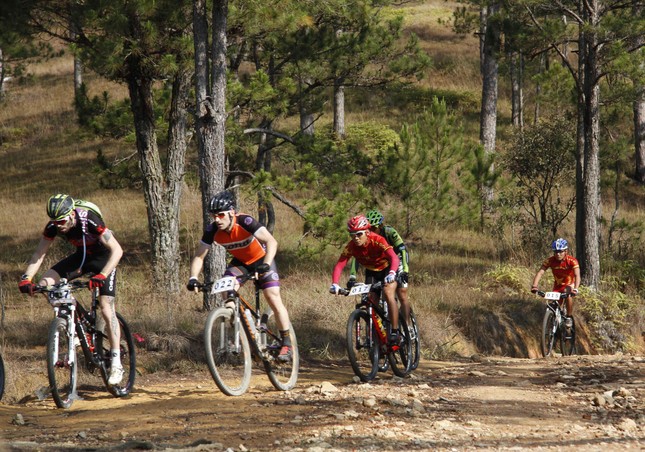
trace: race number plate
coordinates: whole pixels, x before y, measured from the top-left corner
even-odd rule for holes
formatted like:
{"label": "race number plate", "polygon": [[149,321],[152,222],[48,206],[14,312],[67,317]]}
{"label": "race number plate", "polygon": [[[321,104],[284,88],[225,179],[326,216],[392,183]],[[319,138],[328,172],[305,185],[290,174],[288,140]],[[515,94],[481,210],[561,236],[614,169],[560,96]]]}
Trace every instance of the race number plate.
{"label": "race number plate", "polygon": [[550,300],[559,300],[561,296],[561,293],[559,292],[546,292],[544,298]]}
{"label": "race number plate", "polygon": [[364,294],[369,292],[371,285],[367,284],[356,284],[350,289],[349,296]]}
{"label": "race number plate", "polygon": [[226,291],[232,291],[236,290],[236,285],[237,281],[235,277],[229,276],[230,277],[225,277],[215,281],[211,289],[212,294],[218,293]]}

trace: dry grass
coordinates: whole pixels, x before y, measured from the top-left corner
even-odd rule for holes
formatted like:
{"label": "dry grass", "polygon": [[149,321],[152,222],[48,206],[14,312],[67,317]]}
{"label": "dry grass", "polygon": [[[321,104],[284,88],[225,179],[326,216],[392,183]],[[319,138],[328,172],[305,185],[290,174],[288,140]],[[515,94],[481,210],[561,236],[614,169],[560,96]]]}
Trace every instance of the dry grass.
{"label": "dry grass", "polygon": [[[0,248],[0,297],[4,310],[0,339],[8,376],[5,400],[15,403],[46,384],[44,347],[51,310],[41,298],[30,298],[17,293],[16,283],[35,247],[46,220],[44,206],[48,195],[62,191],[97,202],[126,252],[120,265],[118,308],[131,325],[131,329],[146,339],[138,355],[140,372],[205,370],[200,332],[205,318],[200,295],[182,293],[177,304],[158,299],[150,280],[147,213],[142,194],[134,190],[100,190],[91,172],[99,148],[108,155],[124,154],[123,143],[87,138],[77,129],[72,104],[71,58],[67,56],[31,67],[34,77],[23,85],[11,85],[6,102],[0,105],[0,166],[4,171],[0,184]],[[535,353],[538,325],[542,314],[541,305],[528,295],[505,289],[506,284],[492,285],[492,272],[509,254],[491,237],[455,227],[438,229],[428,228],[410,241],[412,280],[409,294],[418,318],[424,357],[437,359],[478,352],[525,356]],[[304,260],[297,255],[303,228],[302,219],[287,207],[276,205],[278,219],[275,234],[280,246],[278,261],[283,284],[283,296],[297,332],[304,358],[343,358],[346,320],[356,301],[328,294],[331,271],[341,249],[329,248],[315,259]],[[446,19],[454,3],[437,0],[406,5],[406,25],[423,39],[422,44],[435,60],[435,67],[421,83],[422,87],[479,94],[477,47],[473,37],[455,37],[446,26],[436,24],[439,17]],[[185,185],[181,207],[181,278],[185,280],[194,246],[201,237],[201,197],[196,187]],[[394,112],[370,108],[347,113],[347,122],[398,120]],[[630,187],[630,199],[624,204],[625,216],[633,221],[644,216],[642,187]],[[113,99],[126,97],[126,88],[89,76],[92,95],[108,89]],[[534,267],[544,256],[533,262],[518,253],[515,258],[523,272],[526,288]],[[60,242],[50,253],[41,270],[48,267],[70,250]],[[256,203],[252,197],[242,199],[242,211],[256,215]],[[298,122],[290,117],[283,124],[292,125]],[[331,121],[326,115],[317,128]],[[465,128],[475,130],[475,122]]]}

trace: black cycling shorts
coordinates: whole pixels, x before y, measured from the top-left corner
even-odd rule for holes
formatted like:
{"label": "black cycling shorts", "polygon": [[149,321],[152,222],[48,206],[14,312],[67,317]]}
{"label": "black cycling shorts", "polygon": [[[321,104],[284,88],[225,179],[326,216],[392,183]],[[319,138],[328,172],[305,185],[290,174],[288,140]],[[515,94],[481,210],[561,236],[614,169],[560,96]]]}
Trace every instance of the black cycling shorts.
{"label": "black cycling shorts", "polygon": [[[61,278],[66,278],[70,280],[77,278],[84,275],[97,274],[103,269],[109,258],[109,254],[94,254],[86,255],[83,262],[83,252],[77,252],[61,260],[52,267],[52,270],[56,271]],[[103,295],[116,297],[116,267],[107,277],[105,283],[99,290],[99,295]],[[78,268],[82,265],[82,268]]]}

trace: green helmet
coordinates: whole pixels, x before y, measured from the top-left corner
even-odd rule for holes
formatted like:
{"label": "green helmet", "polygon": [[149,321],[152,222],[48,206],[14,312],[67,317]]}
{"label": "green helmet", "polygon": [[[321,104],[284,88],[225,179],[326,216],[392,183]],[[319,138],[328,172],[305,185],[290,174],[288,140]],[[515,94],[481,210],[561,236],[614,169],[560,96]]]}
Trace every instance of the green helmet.
{"label": "green helmet", "polygon": [[50,197],[47,203],[47,214],[51,220],[60,220],[68,216],[74,208],[74,200],[71,196],[64,194],[57,194]]}
{"label": "green helmet", "polygon": [[380,226],[383,222],[384,217],[383,216],[379,211],[375,210],[370,210],[366,215],[367,218],[369,222],[372,227],[376,227]]}

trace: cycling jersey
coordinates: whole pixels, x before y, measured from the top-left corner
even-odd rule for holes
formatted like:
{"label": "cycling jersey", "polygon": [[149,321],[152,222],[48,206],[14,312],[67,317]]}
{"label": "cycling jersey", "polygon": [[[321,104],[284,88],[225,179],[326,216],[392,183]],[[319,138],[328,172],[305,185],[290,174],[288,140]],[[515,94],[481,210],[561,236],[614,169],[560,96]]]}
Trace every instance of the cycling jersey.
{"label": "cycling jersey", "polygon": [[385,269],[389,266],[391,271],[396,271],[399,265],[399,258],[394,252],[392,246],[388,244],[385,238],[372,232],[368,235],[366,244],[362,246],[357,245],[354,241],[350,241],[346,246],[341,255],[333,271],[332,280],[334,284],[338,284],[342,270],[345,266],[348,260],[353,257],[363,266],[368,270],[378,272]]}
{"label": "cycling jersey", "polygon": [[253,263],[264,257],[266,252],[263,246],[254,234],[264,226],[250,216],[245,214],[235,214],[232,219],[232,226],[230,232],[223,231],[218,229],[215,223],[208,224],[201,240],[203,244],[211,245],[215,242],[221,245],[235,258],[244,264],[248,265]]}
{"label": "cycling jersey", "polygon": [[567,286],[572,286],[575,282],[575,274],[574,269],[579,267],[578,259],[568,254],[561,261],[556,258],[556,256],[552,256],[546,259],[540,268],[545,271],[550,268],[552,270],[554,281],[553,291],[564,292]]}
{"label": "cycling jersey", "polygon": [[102,219],[92,212],[84,209],[75,209],[76,224],[68,231],[64,233],[58,230],[58,229],[53,221],[48,222],[43,233],[44,238],[48,240],[54,240],[57,235],[60,235],[79,250],[84,252],[84,254],[102,254],[109,251],[100,241],[100,237],[107,229],[105,224]]}

